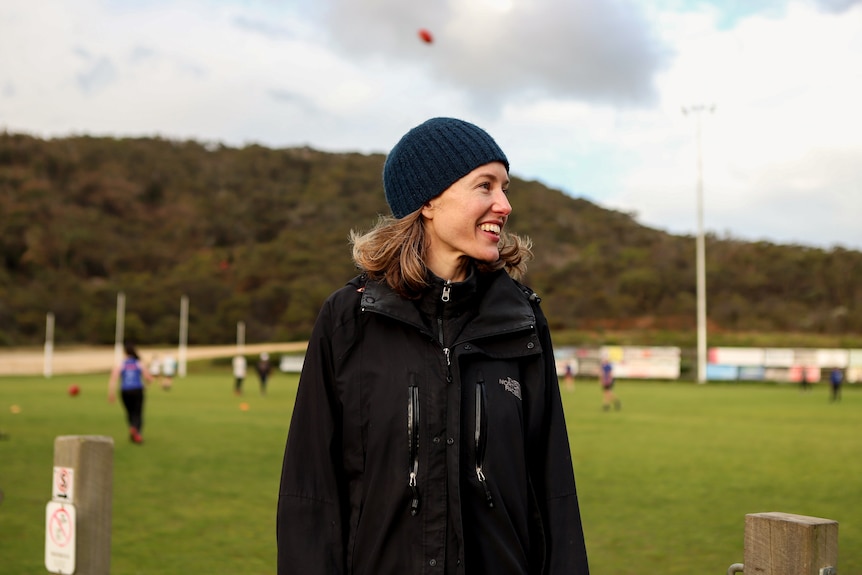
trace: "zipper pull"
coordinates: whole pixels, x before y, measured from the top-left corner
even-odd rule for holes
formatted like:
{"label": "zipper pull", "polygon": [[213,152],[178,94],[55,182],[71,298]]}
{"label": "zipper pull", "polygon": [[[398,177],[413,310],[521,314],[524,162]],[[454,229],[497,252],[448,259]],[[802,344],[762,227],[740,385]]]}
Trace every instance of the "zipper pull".
{"label": "zipper pull", "polygon": [[475,467],[477,478],[484,491],[486,503],[489,508],[494,508],[492,496],[483,471],[486,443],[486,429],[487,423],[485,419],[485,402],[484,379],[483,374],[480,370],[477,375],[477,379],[475,391],[475,431],[474,435],[475,445],[475,454],[476,462]]}
{"label": "zipper pull", "polygon": [[418,512],[419,502],[419,498],[417,486],[416,475],[416,471],[411,471],[409,478],[409,485],[412,493],[411,510],[411,515],[416,516]]}
{"label": "zipper pull", "polygon": [[417,479],[419,463],[419,432],[420,412],[418,388],[415,382],[415,374],[411,374],[414,383],[409,386],[410,398],[408,405],[408,444],[410,461],[408,483],[412,496],[410,508],[412,516],[417,516],[419,505],[419,495],[417,485]]}
{"label": "zipper pull", "polygon": [[448,347],[443,349],[444,354],[446,358],[446,363],[447,367],[451,366],[450,357],[450,347],[449,349]]}
{"label": "zipper pull", "polygon": [[443,287],[443,289],[441,299],[444,302],[448,302],[450,301],[450,297],[451,281],[447,280],[446,284]]}
{"label": "zipper pull", "polygon": [[477,465],[476,469],[477,477],[481,486],[482,486],[485,494],[486,503],[489,508],[494,508],[494,504],[491,492],[487,484],[485,476],[481,467]]}

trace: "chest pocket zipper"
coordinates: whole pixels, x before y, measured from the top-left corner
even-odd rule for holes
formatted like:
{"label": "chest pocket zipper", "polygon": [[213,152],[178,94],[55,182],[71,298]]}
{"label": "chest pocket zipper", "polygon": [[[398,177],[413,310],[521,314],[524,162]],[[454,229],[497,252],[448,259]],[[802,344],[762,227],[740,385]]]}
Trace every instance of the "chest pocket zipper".
{"label": "chest pocket zipper", "polygon": [[408,485],[411,491],[412,498],[410,507],[411,515],[415,516],[418,512],[420,502],[417,481],[419,458],[418,448],[420,412],[418,386],[412,383],[409,387],[408,410],[408,449],[409,453],[408,468]]}
{"label": "chest pocket zipper", "polygon": [[476,472],[477,478],[485,494],[486,503],[489,508],[493,508],[494,504],[491,492],[488,486],[483,469],[487,438],[487,423],[485,417],[485,388],[483,376],[480,371],[476,385],[475,398],[475,431],[474,435],[475,443]]}

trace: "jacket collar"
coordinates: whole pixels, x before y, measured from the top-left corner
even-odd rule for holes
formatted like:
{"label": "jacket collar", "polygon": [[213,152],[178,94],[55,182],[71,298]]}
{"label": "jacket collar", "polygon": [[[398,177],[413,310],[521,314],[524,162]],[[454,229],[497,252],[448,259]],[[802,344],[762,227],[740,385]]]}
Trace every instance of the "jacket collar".
{"label": "jacket collar", "polygon": [[[475,279],[451,285],[455,288],[450,293],[450,298],[473,298],[478,312],[472,321],[465,327],[460,339],[472,339],[530,328],[536,324],[535,314],[523,289],[502,270],[489,273],[472,272]],[[367,282],[361,301],[362,310],[378,313],[427,331],[419,310],[413,301],[397,296],[383,280]],[[442,284],[436,287],[435,297],[439,297]]]}
{"label": "jacket collar", "polygon": [[472,267],[466,279],[460,282],[450,282],[438,277],[429,271],[427,280],[428,286],[415,303],[424,317],[428,318],[461,316],[466,313],[475,312],[482,295],[479,291],[479,273]]}

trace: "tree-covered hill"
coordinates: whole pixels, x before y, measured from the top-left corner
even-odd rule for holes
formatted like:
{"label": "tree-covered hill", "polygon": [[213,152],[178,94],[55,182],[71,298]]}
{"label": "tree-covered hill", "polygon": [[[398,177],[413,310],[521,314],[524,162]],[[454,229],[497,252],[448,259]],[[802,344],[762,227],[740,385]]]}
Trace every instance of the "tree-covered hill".
{"label": "tree-covered hill", "polygon": [[[381,186],[383,155],[335,154],[307,149],[270,149],[255,145],[237,148],[155,138],[129,139],[79,137],[45,140],[18,134],[0,134],[0,345],[25,345],[43,342],[46,312],[55,313],[57,343],[112,343],[117,292],[126,293],[126,336],[144,344],[177,342],[180,297],[190,297],[190,344],[228,343],[234,340],[237,321],[245,321],[247,341],[292,340],[307,337],[323,298],[355,274],[347,240],[350,229],[367,229],[386,208]],[[508,229],[533,238],[535,255],[526,282],[542,295],[545,312],[556,329],[610,327],[695,328],[695,253],[693,237],[676,236],[638,224],[631,215],[606,209],[535,182],[513,178],[510,197],[514,210]],[[707,237],[708,314],[711,330],[780,330],[839,334],[862,333],[862,253],[838,248],[829,250]]]}

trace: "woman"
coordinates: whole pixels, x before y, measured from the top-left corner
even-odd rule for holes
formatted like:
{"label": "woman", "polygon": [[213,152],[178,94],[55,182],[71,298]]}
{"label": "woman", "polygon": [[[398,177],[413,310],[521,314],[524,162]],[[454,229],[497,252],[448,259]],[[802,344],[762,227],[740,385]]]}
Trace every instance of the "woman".
{"label": "woman", "polygon": [[509,161],[489,134],[473,124],[450,118],[434,118],[409,131],[390,152],[384,167],[384,191],[392,213],[364,235],[352,234],[354,261],[364,273],[330,296],[321,310],[308,347],[285,452],[278,506],[278,573],[329,574],[588,574],[588,567],[569,447],[548,327],[535,293],[516,282],[531,254],[528,242],[503,231],[511,209],[507,196]]}
{"label": "woman", "polygon": [[108,402],[113,403],[116,399],[116,393],[118,381],[120,382],[121,399],[126,413],[130,438],[135,444],[140,444],[144,441],[141,434],[143,422],[144,388],[144,380],[148,383],[152,381],[152,376],[140,360],[138,353],[132,343],[124,343],[125,358],[123,362],[113,368],[109,381],[108,390]]}

